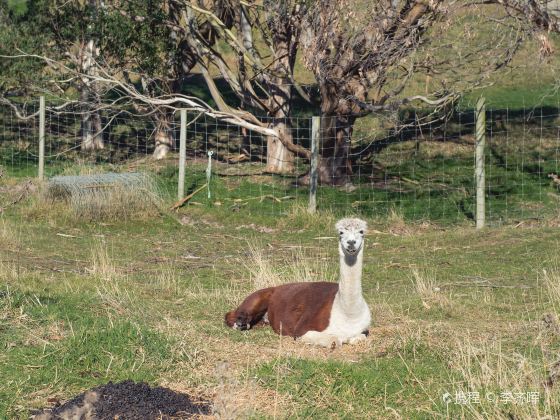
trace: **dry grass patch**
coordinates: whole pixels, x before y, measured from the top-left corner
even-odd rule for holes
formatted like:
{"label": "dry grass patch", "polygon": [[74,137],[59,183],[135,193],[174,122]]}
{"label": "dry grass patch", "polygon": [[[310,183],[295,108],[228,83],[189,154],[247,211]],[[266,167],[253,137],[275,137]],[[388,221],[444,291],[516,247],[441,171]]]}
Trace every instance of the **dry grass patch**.
{"label": "dry grass patch", "polygon": [[124,283],[128,283],[128,278],[114,264],[109,254],[106,244],[102,241],[96,241],[92,247],[91,256],[91,265],[88,271],[90,275],[98,280],[98,285],[96,285],[96,291],[99,298],[107,307],[111,308],[121,315],[135,302],[129,287],[125,287]]}
{"label": "dry grass patch", "polygon": [[27,329],[22,342],[26,346],[30,346],[43,345],[41,346],[51,345],[56,342],[65,339],[68,335],[70,333],[63,321],[56,321],[46,325],[38,325]]}
{"label": "dry grass patch", "polygon": [[302,229],[328,233],[334,233],[334,226],[337,219],[330,209],[320,209],[314,213],[309,213],[307,205],[296,203],[290,207],[288,213],[279,220],[279,228],[291,230],[298,229]]}
{"label": "dry grass patch", "polygon": [[4,219],[0,218],[0,242],[4,248],[11,247],[16,247],[20,245],[20,238],[21,234],[10,224]]}
{"label": "dry grass patch", "polygon": [[400,211],[394,208],[391,208],[385,220],[387,225],[388,232],[394,235],[399,236],[410,236],[413,232],[407,224],[404,217]]}
{"label": "dry grass patch", "polygon": [[7,262],[0,259],[0,278],[5,282],[13,282],[18,280],[26,271],[24,268],[12,262]]}
{"label": "dry grass patch", "polygon": [[121,275],[121,274],[117,268],[113,263],[112,259],[110,256],[105,242],[99,240],[94,242],[91,252],[91,265],[87,271],[92,275],[101,279],[110,280]]}
{"label": "dry grass patch", "polygon": [[338,271],[338,259],[334,258],[329,258],[326,254],[320,255],[310,256],[301,248],[292,248],[287,251],[287,255],[281,255],[279,260],[267,255],[262,248],[258,248],[248,242],[249,257],[245,265],[246,268],[249,273],[253,290],[295,282],[336,281],[336,274]]}
{"label": "dry grass patch", "polygon": [[33,319],[27,312],[30,305],[35,305],[42,306],[43,304],[38,297],[34,295],[25,298],[23,303],[16,303],[13,289],[8,285],[4,288],[0,289],[0,325],[4,325],[4,330],[11,330],[13,334],[9,334],[5,344],[6,349],[17,348],[21,346],[41,346],[45,347],[65,338],[68,332],[65,327],[64,322],[58,321],[51,322],[46,325],[40,323]]}
{"label": "dry grass patch", "polygon": [[420,273],[417,269],[413,269],[412,274],[411,281],[414,287],[415,292],[417,293],[421,300],[423,305],[426,309],[430,309],[434,305],[441,307],[445,307],[449,306],[449,300],[443,293],[441,289],[437,284],[435,277],[435,275],[427,273]]}
{"label": "dry grass patch", "polygon": [[425,141],[427,140],[420,141],[419,149],[422,156],[428,159],[445,158],[455,158],[459,157],[468,158],[472,156],[474,148],[474,137],[466,135],[460,138],[465,143],[461,143],[450,141],[443,142],[439,141]]}
{"label": "dry grass patch", "polygon": [[238,375],[234,375],[227,361],[217,364],[214,375],[218,380],[218,384],[213,391],[213,402],[212,413],[217,419],[231,420],[241,418],[249,418],[259,413],[264,413],[275,418],[280,414],[285,414],[285,409],[289,402],[289,396],[281,394],[275,390],[265,389],[261,387],[252,379],[245,375],[243,379],[238,379]]}
{"label": "dry grass patch", "polygon": [[470,392],[477,392],[480,397],[480,403],[462,404],[463,416],[468,418],[483,419],[489,418],[500,419],[518,418],[522,419],[537,418],[555,418],[560,400],[560,394],[557,390],[544,387],[546,376],[546,368],[539,357],[530,358],[519,353],[506,353],[502,348],[502,341],[498,339],[484,342],[474,342],[467,337],[458,337],[455,343],[454,354],[450,361],[451,367],[459,374],[460,380],[456,382],[458,387],[457,391],[466,395]]}
{"label": "dry grass patch", "polygon": [[553,268],[548,270],[544,269],[542,273],[543,284],[544,283],[548,298],[555,311],[560,314],[560,272],[557,268]]}
{"label": "dry grass patch", "polygon": [[0,324],[5,325],[9,325],[12,327],[18,328],[29,323],[31,318],[26,314],[21,306],[17,307],[14,304],[13,290],[7,285],[0,290]]}
{"label": "dry grass patch", "polygon": [[187,291],[182,286],[179,280],[179,274],[174,266],[170,264],[166,264],[163,268],[160,269],[151,282],[151,285],[157,289],[167,293],[173,296],[183,295]]}
{"label": "dry grass patch", "polygon": [[[173,338],[176,344],[172,347],[173,371],[160,380],[174,389],[189,390],[189,394],[202,396],[213,401],[213,417],[226,419],[235,418],[247,418],[256,413],[264,413],[272,417],[274,404],[279,402],[285,407],[287,397],[260,386],[248,373],[252,368],[264,362],[272,360],[278,355],[275,339],[272,346],[263,346],[250,340],[233,343],[226,337],[203,333],[196,330],[174,316],[165,316],[156,329]],[[216,324],[223,329],[221,319],[216,319]]]}

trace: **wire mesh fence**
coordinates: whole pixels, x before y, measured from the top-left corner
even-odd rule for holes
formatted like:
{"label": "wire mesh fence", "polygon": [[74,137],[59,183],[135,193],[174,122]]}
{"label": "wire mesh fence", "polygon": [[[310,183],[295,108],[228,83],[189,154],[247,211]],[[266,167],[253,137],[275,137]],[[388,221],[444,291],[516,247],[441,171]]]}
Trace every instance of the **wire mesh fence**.
{"label": "wire mesh fence", "polygon": [[[463,108],[444,120],[424,121],[412,109],[399,114],[400,130],[374,116],[357,120],[347,127],[338,127],[326,119],[321,120],[319,151],[319,185],[316,198],[319,211],[331,211],[336,214],[358,214],[370,217],[396,216],[409,220],[423,220],[441,223],[473,223],[476,211],[475,158],[475,111]],[[225,207],[234,212],[285,214],[297,207],[308,208],[310,154],[283,152],[277,140],[198,113],[187,113],[186,138],[185,195],[196,191],[207,182],[207,187],[191,199],[194,204]],[[101,108],[97,121],[92,124],[91,113],[81,108],[59,110],[47,107],[45,122],[45,177],[110,172],[152,171],[170,196],[177,195],[179,143],[181,124],[179,115],[156,113],[139,115],[129,110]],[[486,129],[486,218],[490,224],[523,223],[533,220],[552,220],[558,218],[558,179],[560,151],[560,117],[558,108],[488,110]],[[26,115],[35,115],[22,120],[10,106],[0,106],[0,166],[5,178],[33,177],[37,174],[39,125],[38,104],[26,107]],[[261,119],[264,124],[285,130],[291,141],[305,151],[311,149],[312,129],[311,117],[294,117],[288,120]]]}
{"label": "wire mesh fence", "polygon": [[[5,106],[0,106],[0,164],[4,176],[13,176],[15,177],[36,175],[36,171],[38,163],[38,145],[39,119],[35,117],[25,118],[19,118],[16,114],[13,109]],[[30,114],[35,115],[39,105],[26,107],[25,111]]]}

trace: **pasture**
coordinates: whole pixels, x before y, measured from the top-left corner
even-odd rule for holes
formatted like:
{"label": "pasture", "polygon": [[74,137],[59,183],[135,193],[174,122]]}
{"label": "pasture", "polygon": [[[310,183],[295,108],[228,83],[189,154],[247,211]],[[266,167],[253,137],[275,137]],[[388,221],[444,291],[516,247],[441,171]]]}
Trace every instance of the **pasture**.
{"label": "pasture", "polygon": [[222,316],[252,291],[265,286],[293,281],[337,280],[337,244],[334,226],[338,216],[326,210],[312,217],[301,206],[293,205],[282,216],[236,208],[236,202],[191,204],[174,213],[167,210],[172,203],[171,187],[161,186],[162,201],[127,218],[106,217],[83,222],[66,205],[41,199],[41,186],[26,187],[30,192],[23,194],[20,180],[3,178],[0,223],[0,344],[0,418],[27,418],[33,410],[66,400],[94,386],[130,379],[168,387],[210,404],[213,417],[229,418],[556,418],[560,415],[559,368],[560,330],[560,273],[557,218],[475,231],[471,223],[443,224],[409,220],[396,210],[388,217],[370,217],[364,260],[363,289],[374,318],[368,341],[334,350],[312,347],[275,335],[268,327],[241,332],[225,328]]}
{"label": "pasture", "polygon": [[[185,206],[173,212],[178,180],[178,141],[164,160],[154,161],[156,118],[119,107],[101,109],[105,148],[89,155],[81,151],[85,103],[59,113],[60,91],[50,92],[38,83],[43,78],[79,80],[85,76],[6,65],[5,87],[34,84],[29,97],[12,97],[29,116],[38,110],[38,94],[47,96],[45,177],[128,172],[148,173],[154,182],[148,194],[123,191],[75,200],[62,200],[37,181],[39,118],[19,119],[9,107],[0,108],[0,419],[24,419],[94,388],[128,380],[166,388],[188,396],[201,413],[198,418],[249,419],[537,419],[560,419],[560,212],[560,139],[559,54],[543,55],[537,31],[528,35],[507,67],[486,76],[485,45],[499,45],[495,22],[503,13],[492,9],[488,23],[472,27],[479,17],[459,14],[433,49],[444,57],[442,71],[413,74],[406,88],[394,98],[452,90],[466,92],[447,119],[421,105],[357,119],[347,159],[353,170],[351,187],[318,186],[318,214],[307,214],[308,186],[294,184],[295,177],[308,171],[307,159],[296,158],[294,174],[281,176],[265,173],[266,137],[196,113],[188,117],[186,195],[199,191]],[[369,226],[364,253],[363,294],[372,311],[372,324],[367,341],[334,349],[316,348],[275,334],[268,326],[242,332],[225,327],[223,316],[256,289],[288,282],[338,280],[337,219],[349,215],[364,217]],[[129,44],[125,53],[102,48],[99,62],[116,63],[113,74],[132,74],[131,88],[146,80],[182,80],[177,92],[193,95],[213,107],[218,106],[197,66],[185,73],[169,74],[169,66],[181,50],[143,51],[170,41],[151,32],[145,35],[138,20],[124,36],[112,26],[102,32],[112,46],[139,30],[141,45]],[[322,97],[317,77],[304,65],[305,49],[296,56],[293,78],[312,99],[292,98],[292,126],[296,144],[311,149],[311,116],[320,115]],[[52,56],[55,39],[42,20],[52,21],[49,8],[38,8],[25,20],[24,2],[8,2],[16,19],[0,33],[8,46],[40,39],[49,47],[39,53]],[[487,97],[486,210],[488,228],[475,231],[476,187],[474,180],[475,104],[481,95]],[[52,11],[69,13],[62,50],[91,36],[88,14],[68,2]],[[207,66],[226,104],[237,108],[241,101],[215,65]],[[380,66],[388,81],[371,88],[370,99],[400,85],[399,72]],[[224,37],[216,42],[233,76],[240,57]],[[178,112],[166,124],[176,140],[181,132]],[[80,86],[68,85],[63,92],[71,99],[81,98]],[[206,178],[207,151],[215,152],[212,177]],[[255,47],[261,49],[266,45],[255,25]],[[431,48],[415,50],[415,57],[432,57]],[[100,97],[100,105],[115,100],[113,91]],[[465,63],[453,61],[464,53],[449,46],[464,45]],[[131,56],[140,61],[138,68],[120,60]],[[208,179],[213,196],[209,199],[203,186]],[[558,34],[547,34],[558,51]],[[480,38],[470,50],[471,34]],[[268,50],[262,53],[268,68]]]}

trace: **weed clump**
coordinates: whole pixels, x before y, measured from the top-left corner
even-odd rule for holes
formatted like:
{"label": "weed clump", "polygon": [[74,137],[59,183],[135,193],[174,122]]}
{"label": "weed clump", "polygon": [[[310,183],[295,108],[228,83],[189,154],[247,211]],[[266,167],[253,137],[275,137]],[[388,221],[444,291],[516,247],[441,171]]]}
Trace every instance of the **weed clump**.
{"label": "weed clump", "polygon": [[147,218],[157,216],[161,202],[160,196],[156,182],[148,175],[140,173],[129,173],[125,174],[105,173],[105,174],[74,176],[66,176],[54,177],[48,182],[42,195],[43,201],[50,204],[57,202],[62,202],[66,204],[68,209],[73,216],[81,220],[106,220],[140,218]]}

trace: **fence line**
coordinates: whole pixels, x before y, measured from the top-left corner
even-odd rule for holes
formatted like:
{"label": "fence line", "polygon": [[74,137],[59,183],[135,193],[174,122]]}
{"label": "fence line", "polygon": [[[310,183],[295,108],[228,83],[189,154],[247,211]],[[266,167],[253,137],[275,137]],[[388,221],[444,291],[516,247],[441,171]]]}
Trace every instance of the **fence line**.
{"label": "fence line", "polygon": [[[197,113],[183,112],[178,115],[136,115],[127,110],[106,108],[100,113],[102,149],[84,150],[85,136],[83,109],[77,108],[63,113],[46,107],[43,117],[19,120],[10,107],[0,107],[0,164],[9,177],[36,177],[44,155],[44,177],[91,171],[129,171],[144,170],[156,173],[170,193],[189,194],[207,181],[208,152],[212,151],[212,173],[208,183],[212,198],[198,194],[192,201],[211,206],[226,206],[233,211],[285,214],[296,208],[328,210],[338,214],[358,214],[452,223],[460,222],[481,224],[483,215],[489,225],[558,219],[558,186],[550,177],[559,173],[560,141],[559,108],[545,108],[526,110],[459,110],[449,120],[418,123],[424,119],[416,110],[405,110],[398,117],[403,129],[395,130],[380,117],[359,118],[353,128],[351,143],[341,142],[328,133],[330,120],[307,117],[294,117],[287,121],[263,118],[263,122],[283,127],[293,136],[293,142],[311,150],[311,160],[280,153],[273,154],[274,141],[261,135]],[[270,164],[290,169],[284,174],[271,173]],[[311,188],[316,177],[322,181],[316,189]],[[27,110],[29,115],[37,110],[32,103]],[[486,133],[485,150],[480,149],[484,144],[480,135]],[[486,210],[478,209],[485,198]],[[89,142],[98,133],[89,133]],[[485,124],[481,118],[482,114],[488,116]],[[476,185],[485,177],[485,185]],[[153,160],[154,153],[163,159]]]}

